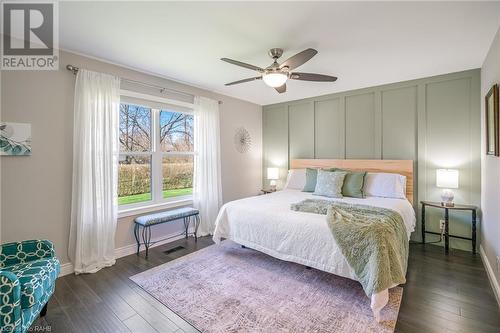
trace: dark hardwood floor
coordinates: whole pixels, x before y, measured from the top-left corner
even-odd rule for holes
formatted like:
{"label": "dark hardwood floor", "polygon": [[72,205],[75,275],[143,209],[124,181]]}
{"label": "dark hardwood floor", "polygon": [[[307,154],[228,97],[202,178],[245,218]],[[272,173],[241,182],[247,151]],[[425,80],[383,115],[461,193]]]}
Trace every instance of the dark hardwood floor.
{"label": "dark hardwood floor", "polygon": [[[70,275],[57,279],[55,295],[50,299],[47,316],[37,320],[31,328],[35,332],[69,333],[74,332],[95,333],[114,332],[168,333],[197,332],[195,329],[132,282],[128,277],[212,244],[211,238],[201,238],[197,243],[191,238],[170,243],[151,249],[148,261],[142,256],[131,255],[117,260],[116,265],[93,274],[75,276]],[[412,243],[410,249],[408,280],[404,287],[403,298],[395,332],[416,332],[420,333],[449,332],[500,332],[500,312],[479,255],[474,256],[467,252],[454,250],[446,257],[442,247]],[[185,247],[169,254],[163,252],[179,246]]]}

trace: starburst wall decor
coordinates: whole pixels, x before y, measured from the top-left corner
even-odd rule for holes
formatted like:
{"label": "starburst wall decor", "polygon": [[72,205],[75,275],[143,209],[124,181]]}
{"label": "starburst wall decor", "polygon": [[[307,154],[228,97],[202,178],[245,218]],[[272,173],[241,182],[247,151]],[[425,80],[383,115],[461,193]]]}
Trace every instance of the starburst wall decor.
{"label": "starburst wall decor", "polygon": [[234,141],[236,150],[241,153],[245,153],[249,151],[251,148],[251,144],[252,142],[251,137],[248,131],[243,127],[240,127],[236,129],[234,137]]}

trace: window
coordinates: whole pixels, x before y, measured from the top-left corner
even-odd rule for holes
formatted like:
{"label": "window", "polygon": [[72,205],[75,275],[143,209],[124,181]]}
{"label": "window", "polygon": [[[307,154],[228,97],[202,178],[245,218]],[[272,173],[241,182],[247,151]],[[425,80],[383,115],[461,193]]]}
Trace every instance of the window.
{"label": "window", "polygon": [[192,195],[194,154],[193,129],[193,117],[190,113],[171,110],[166,107],[148,107],[122,101],[120,108],[120,131],[119,135],[120,143],[118,202],[122,207],[132,207],[164,202],[177,198]]}
{"label": "window", "polygon": [[159,118],[160,128],[160,143],[162,154],[162,194],[163,198],[167,198],[193,194],[192,193],[194,155],[193,128],[193,116],[185,113],[175,112],[161,109]]}

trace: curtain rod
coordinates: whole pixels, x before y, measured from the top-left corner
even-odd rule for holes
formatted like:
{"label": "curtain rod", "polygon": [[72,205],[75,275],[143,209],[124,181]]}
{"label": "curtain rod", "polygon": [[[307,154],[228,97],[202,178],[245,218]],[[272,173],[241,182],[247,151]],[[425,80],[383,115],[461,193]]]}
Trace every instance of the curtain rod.
{"label": "curtain rod", "polygon": [[[195,97],[195,95],[181,91],[156,85],[155,84],[145,83],[140,81],[123,78],[120,79],[128,82],[158,89],[161,93],[166,92],[164,91],[169,91],[176,94],[179,94],[191,97]],[[72,72],[76,75],[78,73],[79,69],[79,68],[70,64],[66,65],[66,69]],[[223,102],[218,100],[218,104],[223,104]]]}

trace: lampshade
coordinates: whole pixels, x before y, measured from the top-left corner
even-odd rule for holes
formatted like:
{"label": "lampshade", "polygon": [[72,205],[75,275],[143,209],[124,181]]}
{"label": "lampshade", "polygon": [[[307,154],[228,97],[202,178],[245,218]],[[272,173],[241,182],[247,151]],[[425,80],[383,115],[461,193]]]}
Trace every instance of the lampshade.
{"label": "lampshade", "polygon": [[286,74],[278,72],[275,73],[263,74],[263,80],[265,84],[271,87],[279,87],[281,86],[287,81],[288,77]]}
{"label": "lampshade", "polygon": [[446,188],[448,189],[455,188],[455,189],[459,187],[459,174],[458,170],[452,169],[437,169],[436,172],[436,186],[442,188]]}
{"label": "lampshade", "polygon": [[278,180],[279,178],[279,169],[274,167],[269,167],[271,168],[267,168],[267,179],[270,180]]}

